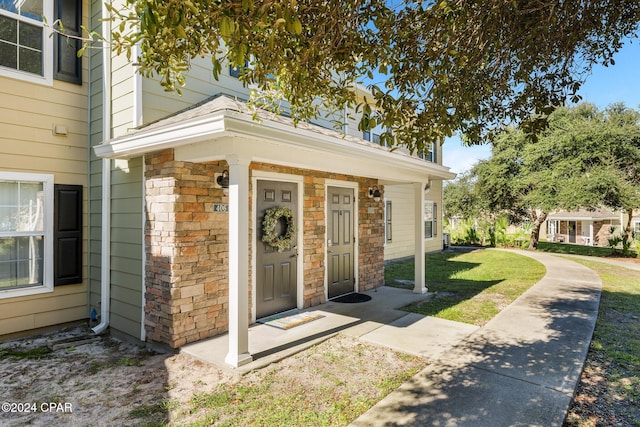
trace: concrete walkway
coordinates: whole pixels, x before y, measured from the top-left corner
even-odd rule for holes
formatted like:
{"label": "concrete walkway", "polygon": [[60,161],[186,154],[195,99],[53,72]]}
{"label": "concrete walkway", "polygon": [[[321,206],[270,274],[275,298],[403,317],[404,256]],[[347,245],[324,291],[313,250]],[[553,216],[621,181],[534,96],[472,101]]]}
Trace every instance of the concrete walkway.
{"label": "concrete walkway", "polygon": [[[602,284],[598,276],[588,268],[574,262],[548,254],[518,251],[522,254],[534,258],[545,265],[547,272],[543,279],[532,287],[482,328],[476,330],[437,358],[434,362],[353,422],[352,426],[395,426],[400,425],[423,426],[561,426],[582,370],[596,321]],[[384,341],[377,329],[362,337],[365,341],[374,336],[379,341]]]}
{"label": "concrete walkway", "polygon": [[369,302],[354,304],[330,302],[308,309],[323,314],[323,318],[285,331],[262,324],[251,325],[249,332],[249,349],[255,361],[234,370],[224,363],[229,341],[225,335],[186,345],[180,350],[219,367],[240,374],[282,359],[340,333],[369,342],[427,358],[432,363],[352,423],[353,426],[534,426],[561,426],[581,372],[595,324],[602,284],[598,276],[589,269],[575,262],[548,254],[516,251],[544,263],[547,272],[543,279],[529,289],[482,328],[471,325],[408,313],[398,309],[408,304],[426,299],[428,295],[414,294],[408,290],[384,287],[366,293],[373,298]]}

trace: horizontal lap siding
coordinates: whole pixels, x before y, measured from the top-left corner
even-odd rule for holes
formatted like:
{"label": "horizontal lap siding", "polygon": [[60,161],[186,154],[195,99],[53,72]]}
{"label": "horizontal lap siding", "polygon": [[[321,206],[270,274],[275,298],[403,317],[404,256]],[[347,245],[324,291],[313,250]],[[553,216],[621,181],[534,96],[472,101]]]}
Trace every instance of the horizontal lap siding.
{"label": "horizontal lap siding", "polygon": [[[137,339],[141,338],[142,287],[142,255],[143,251],[142,238],[142,223],[143,219],[142,206],[142,158],[125,161],[110,161],[111,193],[111,225],[110,236],[111,240],[110,299],[110,328]],[[89,199],[90,205],[90,255],[89,259],[90,289],[89,305],[100,314],[102,258],[101,242],[102,236],[102,161],[91,150]],[[111,64],[112,71],[111,80],[111,110],[112,137],[122,135],[135,126],[134,119],[134,68],[123,55],[118,56],[114,55]],[[90,142],[92,147],[101,143],[103,139],[102,129],[103,125],[103,97],[101,80],[103,74],[101,50],[92,50],[92,84]],[[100,21],[101,2],[93,1],[92,6],[92,28],[101,32]]]}
{"label": "horizontal lap siding", "polygon": [[386,201],[392,202],[392,241],[386,243],[385,250],[385,260],[388,260],[412,256],[415,254],[414,227],[414,193],[412,184],[405,184],[403,185],[388,185],[384,187],[384,197]]}
{"label": "horizontal lap siding", "polygon": [[[88,243],[87,138],[88,130],[87,117],[88,61],[85,55],[82,62],[83,84],[77,85],[55,80],[51,86],[38,84],[0,76],[0,171],[52,174],[56,184],[82,185],[84,189],[83,196],[83,278],[88,277]],[[29,296],[0,299],[0,335],[24,331],[88,318],[87,297],[87,279],[82,283],[55,287],[53,292]],[[66,128],[67,136],[53,135],[54,125]],[[83,4],[83,22],[88,21],[88,2]]]}
{"label": "horizontal lap siding", "polygon": [[218,81],[213,78],[211,64],[211,60],[207,58],[196,58],[191,62],[192,68],[185,74],[186,84],[181,89],[182,95],[165,91],[157,80],[143,79],[143,103],[144,109],[143,114],[144,122],[149,123],[166,117],[178,111],[188,108],[201,101],[218,94],[225,94],[246,101],[249,97],[249,92],[237,78],[230,77],[228,67],[224,67]]}
{"label": "horizontal lap siding", "polygon": [[[88,298],[89,310],[93,309],[100,313],[101,241],[101,195],[102,165],[101,160],[96,157],[92,149],[89,151],[89,189],[88,193],[89,211],[89,241]],[[89,144],[91,148],[102,142],[102,129],[103,87],[101,77],[103,73],[101,49],[91,49],[87,51],[90,56],[90,74],[89,78],[90,84],[89,101],[90,105],[89,114]],[[95,31],[101,32],[101,2],[94,0],[91,4],[91,19],[90,28]]]}
{"label": "horizontal lap siding", "polygon": [[[415,198],[413,184],[403,184],[399,185],[388,185],[384,187],[384,200],[392,202],[392,241],[386,243],[385,250],[385,260],[390,260],[414,256],[415,252],[414,200]],[[439,181],[433,181],[429,192],[425,195],[425,199],[433,201],[437,204],[438,215],[437,230],[437,235],[430,239],[425,239],[425,252],[430,252],[442,250],[442,222],[441,217],[442,183]]]}
{"label": "horizontal lap siding", "polygon": [[110,321],[111,327],[136,338],[141,339],[141,333],[143,278],[142,237],[143,218],[142,207],[143,202],[142,157],[125,161],[115,161],[112,173],[111,232],[111,317]]}

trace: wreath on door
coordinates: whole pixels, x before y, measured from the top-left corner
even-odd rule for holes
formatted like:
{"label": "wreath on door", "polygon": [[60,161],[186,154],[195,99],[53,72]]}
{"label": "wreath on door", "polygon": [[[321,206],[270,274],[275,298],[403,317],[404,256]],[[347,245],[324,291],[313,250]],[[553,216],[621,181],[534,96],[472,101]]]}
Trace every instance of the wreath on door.
{"label": "wreath on door", "polygon": [[[292,245],[296,230],[293,219],[293,212],[287,207],[275,207],[267,210],[262,223],[262,241],[265,243],[281,252]],[[276,231],[277,225],[281,218],[284,218],[286,223],[286,229],[284,233],[280,234]]]}

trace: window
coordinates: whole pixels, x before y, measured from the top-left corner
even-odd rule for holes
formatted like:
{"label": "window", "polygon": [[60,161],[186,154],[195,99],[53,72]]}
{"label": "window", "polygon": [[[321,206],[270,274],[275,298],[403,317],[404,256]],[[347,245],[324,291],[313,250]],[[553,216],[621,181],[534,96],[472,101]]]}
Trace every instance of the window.
{"label": "window", "polygon": [[385,206],[385,241],[390,243],[391,241],[392,243],[392,202],[390,201],[386,201]]}
{"label": "window", "polygon": [[423,159],[426,160],[433,162],[437,162],[437,151],[436,147],[434,143],[429,143],[431,144],[426,145],[424,150],[419,153],[418,156]]}
{"label": "window", "polygon": [[548,220],[547,223],[547,235],[552,236],[559,233],[559,222],[556,220]]}
{"label": "window", "polygon": [[640,237],[640,221],[636,221],[634,222],[634,226],[633,228],[638,237]]}
{"label": "window", "polygon": [[367,141],[369,141],[375,144],[380,145],[386,146],[386,144],[382,144],[381,135],[380,133],[376,133],[369,131],[364,131],[363,134],[363,139]]}
{"label": "window", "polygon": [[53,237],[53,176],[49,175],[0,172],[0,298],[20,296],[53,291],[53,264],[52,259]]}
{"label": "window", "polygon": [[425,239],[432,238],[437,235],[437,203],[430,201],[425,201],[424,206],[424,221]]}
{"label": "window", "polygon": [[40,0],[0,0],[0,68],[2,74],[12,77],[30,80],[51,81],[53,72],[52,61],[53,41],[49,36],[49,31],[44,28],[43,15],[50,21],[53,14],[53,2]]}

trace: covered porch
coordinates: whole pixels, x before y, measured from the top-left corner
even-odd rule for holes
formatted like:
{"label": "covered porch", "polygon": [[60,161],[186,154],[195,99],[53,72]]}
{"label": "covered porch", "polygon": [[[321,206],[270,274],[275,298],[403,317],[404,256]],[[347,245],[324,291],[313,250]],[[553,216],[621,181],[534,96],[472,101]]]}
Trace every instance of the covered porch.
{"label": "covered porch", "polygon": [[606,247],[608,243],[608,239],[611,234],[611,227],[620,224],[620,216],[609,210],[601,208],[593,211],[582,209],[572,212],[563,211],[550,214],[547,219],[547,241],[552,242],[566,243],[592,246],[601,246]]}
{"label": "covered porch", "polygon": [[[98,156],[109,158],[145,157],[145,227],[146,259],[144,292],[145,298],[145,325],[148,339],[176,347],[228,332],[227,364],[237,367],[251,362],[249,325],[267,313],[314,306],[330,300],[336,293],[371,290],[383,285],[384,205],[374,194],[374,188],[384,192],[384,184],[408,184],[413,186],[415,202],[415,294],[425,293],[424,230],[422,222],[425,186],[429,181],[453,178],[447,168],[318,126],[293,123],[290,119],[260,111],[249,111],[245,104],[224,96],[219,96],[197,106],[98,146],[95,150]],[[287,247],[276,251],[263,243],[265,211],[285,207],[296,233]]]}

